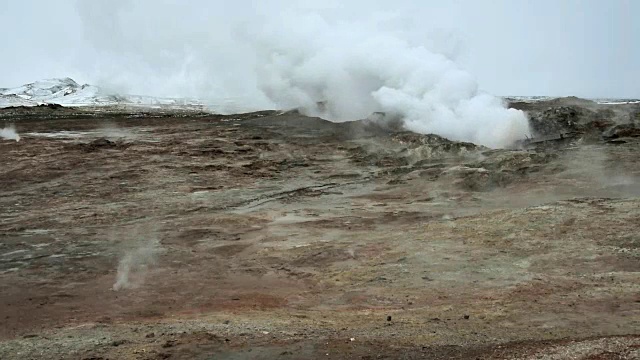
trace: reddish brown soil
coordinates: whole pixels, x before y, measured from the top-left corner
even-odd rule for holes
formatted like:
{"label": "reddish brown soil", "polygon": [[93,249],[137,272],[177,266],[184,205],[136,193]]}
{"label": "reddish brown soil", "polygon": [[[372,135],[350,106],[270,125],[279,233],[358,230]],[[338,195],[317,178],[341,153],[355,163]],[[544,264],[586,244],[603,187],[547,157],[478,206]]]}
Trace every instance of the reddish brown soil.
{"label": "reddish brown soil", "polygon": [[23,141],[0,141],[0,358],[145,359],[395,358],[468,359],[634,359],[640,354],[640,201],[638,143],[631,141],[623,145],[595,144],[533,151],[481,150],[466,155],[432,154],[419,146],[407,158],[407,142],[399,143],[390,130],[359,124],[334,124],[296,114],[262,113],[238,116],[146,117],[132,119],[112,114],[90,118],[56,119],[34,116],[22,122],[12,118]]}

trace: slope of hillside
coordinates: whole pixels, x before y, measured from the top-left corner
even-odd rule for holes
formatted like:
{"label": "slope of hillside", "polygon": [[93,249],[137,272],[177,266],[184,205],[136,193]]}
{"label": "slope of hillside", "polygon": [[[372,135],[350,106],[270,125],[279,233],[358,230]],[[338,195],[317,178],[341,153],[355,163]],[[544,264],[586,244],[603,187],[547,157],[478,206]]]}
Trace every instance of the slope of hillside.
{"label": "slope of hillside", "polygon": [[147,105],[151,106],[160,105],[180,106],[201,105],[199,101],[192,99],[158,98],[149,96],[129,95],[119,95],[111,94],[99,87],[87,84],[81,85],[69,78],[51,79],[38,81],[14,88],[8,89],[0,89],[0,107],[23,106],[35,106],[43,104],[59,104],[65,106],[89,106],[112,105]]}

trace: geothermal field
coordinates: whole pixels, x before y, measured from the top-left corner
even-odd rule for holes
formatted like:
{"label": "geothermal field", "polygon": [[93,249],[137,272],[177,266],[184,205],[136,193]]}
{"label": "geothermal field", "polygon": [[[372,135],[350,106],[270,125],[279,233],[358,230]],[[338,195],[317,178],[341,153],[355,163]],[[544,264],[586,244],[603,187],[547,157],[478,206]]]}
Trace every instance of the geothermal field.
{"label": "geothermal field", "polygon": [[362,120],[332,122],[295,110],[216,115],[202,107],[166,102],[142,105],[68,106],[24,104],[0,110],[0,359],[639,359],[640,353],[640,104],[632,103],[605,104],[573,98],[535,100],[507,99],[507,107],[527,122],[528,132],[496,129],[508,143],[496,144],[492,133],[459,135],[480,140],[475,143],[435,135],[408,120],[377,112]]}

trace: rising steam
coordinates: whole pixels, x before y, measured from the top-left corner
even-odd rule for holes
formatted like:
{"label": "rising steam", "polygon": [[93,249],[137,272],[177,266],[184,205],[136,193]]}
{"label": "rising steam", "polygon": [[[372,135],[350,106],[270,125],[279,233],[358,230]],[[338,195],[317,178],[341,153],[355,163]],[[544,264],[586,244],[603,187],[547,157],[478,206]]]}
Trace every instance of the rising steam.
{"label": "rising steam", "polygon": [[[362,119],[374,112],[382,112],[403,119],[407,129],[423,133],[434,133],[456,140],[469,141],[493,147],[501,147],[529,133],[527,117],[520,111],[506,109],[501,100],[480,91],[474,78],[458,66],[447,51],[441,51],[427,38],[417,41],[418,36],[387,12],[381,15],[366,7],[350,13],[347,5],[336,12],[322,11],[290,1],[276,1],[263,5],[241,0],[229,7],[220,1],[212,1],[215,11],[207,18],[172,2],[155,2],[150,6],[143,1],[120,1],[79,1],[79,10],[85,26],[85,33],[101,54],[103,75],[111,87],[142,92],[156,91],[151,95],[205,97],[216,111],[229,113],[249,110],[301,108],[308,114],[321,116],[336,121]],[[154,11],[154,17],[144,16],[151,7]]]}
{"label": "rising steam", "polygon": [[160,244],[153,230],[145,229],[135,229],[122,239],[128,242],[124,244],[125,248],[122,256],[119,261],[117,269],[116,280],[112,288],[115,291],[137,288],[143,284],[150,267],[156,263],[157,257],[162,251]]}
{"label": "rising steam", "polygon": [[0,138],[8,140],[14,140],[17,142],[19,142],[21,138],[19,134],[18,134],[13,126],[11,126],[0,129]]}

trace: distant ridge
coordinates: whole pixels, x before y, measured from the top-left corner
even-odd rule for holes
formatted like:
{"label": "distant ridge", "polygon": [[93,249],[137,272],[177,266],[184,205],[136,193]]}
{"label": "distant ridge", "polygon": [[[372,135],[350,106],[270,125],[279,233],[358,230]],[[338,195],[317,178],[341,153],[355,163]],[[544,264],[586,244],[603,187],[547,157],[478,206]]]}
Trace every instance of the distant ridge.
{"label": "distant ridge", "polygon": [[[102,106],[119,105],[144,106],[203,107],[205,102],[196,99],[178,98],[162,98],[139,95],[117,94],[110,93],[97,86],[86,84],[81,85],[69,77],[40,80],[14,88],[0,88],[0,108],[19,106],[36,106],[45,104],[59,104],[65,106]],[[569,99],[573,102],[594,102],[600,104],[631,104],[640,103],[640,99],[618,99],[612,98],[590,99],[582,99],[575,97],[565,97],[561,98],[544,96],[507,96],[502,97],[509,102],[530,102],[551,101],[557,99]],[[225,99],[223,104],[217,104],[229,108],[234,103],[234,99]]]}
{"label": "distant ridge", "polygon": [[16,106],[36,106],[46,104],[59,104],[65,106],[97,106],[120,105],[159,106],[203,106],[202,102],[194,99],[160,98],[147,96],[133,95],[110,94],[99,87],[87,84],[81,85],[72,79],[67,77],[41,80],[14,88],[0,88],[0,108]]}
{"label": "distant ridge", "polygon": [[569,101],[573,103],[584,102],[591,102],[599,104],[633,104],[640,103],[640,99],[607,98],[581,98],[573,96],[561,97],[537,96],[505,96],[504,99],[511,102],[537,102],[559,100],[563,102]]}

